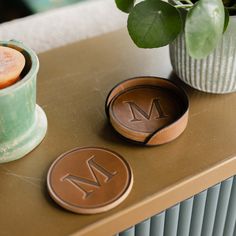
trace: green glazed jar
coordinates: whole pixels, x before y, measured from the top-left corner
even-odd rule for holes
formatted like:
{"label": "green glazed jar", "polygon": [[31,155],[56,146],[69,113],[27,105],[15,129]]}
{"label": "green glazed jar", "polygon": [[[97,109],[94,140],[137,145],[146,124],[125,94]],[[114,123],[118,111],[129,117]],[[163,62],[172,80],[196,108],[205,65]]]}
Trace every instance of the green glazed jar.
{"label": "green glazed jar", "polygon": [[36,80],[39,67],[39,63],[37,55],[29,48],[20,42],[13,40],[9,41],[0,41],[0,45],[16,49],[24,55],[26,62],[24,69],[21,74],[21,80],[6,88],[0,90],[0,163],[12,161],[21,158],[31,151],[42,141],[46,134],[47,126],[47,119],[44,112],[36,103]]}

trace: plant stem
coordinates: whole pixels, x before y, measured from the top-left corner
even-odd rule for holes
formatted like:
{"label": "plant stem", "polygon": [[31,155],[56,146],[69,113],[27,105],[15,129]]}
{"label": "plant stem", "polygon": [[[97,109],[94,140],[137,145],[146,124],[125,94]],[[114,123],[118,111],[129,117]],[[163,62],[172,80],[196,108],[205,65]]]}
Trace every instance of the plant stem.
{"label": "plant stem", "polygon": [[187,3],[188,5],[192,5],[194,4],[190,1],[192,0],[173,0],[175,1],[177,5],[185,5],[183,2]]}
{"label": "plant stem", "polygon": [[194,5],[190,4],[185,4],[181,5],[176,5],[175,8],[190,8]]}
{"label": "plant stem", "polygon": [[[174,6],[177,8],[185,8],[185,9],[193,7],[194,4],[190,1],[192,0],[174,0],[172,1],[176,4]],[[185,4],[186,2],[188,4]],[[185,3],[183,3],[184,1]]]}

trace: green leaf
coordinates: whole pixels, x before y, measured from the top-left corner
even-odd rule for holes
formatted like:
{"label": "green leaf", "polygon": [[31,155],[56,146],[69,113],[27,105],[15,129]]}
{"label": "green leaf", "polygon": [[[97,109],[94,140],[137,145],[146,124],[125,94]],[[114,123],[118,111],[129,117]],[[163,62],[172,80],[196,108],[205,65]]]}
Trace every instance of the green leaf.
{"label": "green leaf", "polygon": [[117,7],[122,11],[126,13],[129,13],[130,11],[134,6],[135,0],[115,0]]}
{"label": "green leaf", "polygon": [[228,26],[229,20],[229,13],[227,9],[225,7],[224,11],[225,9],[225,15],[224,28],[223,32],[225,32]]}
{"label": "green leaf", "polygon": [[220,39],[221,39],[224,27],[224,21],[225,15],[224,8],[222,0],[199,0],[194,6],[188,13],[186,20],[185,29],[185,35],[187,48],[189,55],[196,59],[200,59],[210,54],[216,47]]}
{"label": "green leaf", "polygon": [[158,0],[148,0],[138,4],[132,9],[128,18],[128,30],[131,37],[134,42],[138,47],[145,48],[153,48],[165,46],[174,40],[180,32],[182,23],[180,15],[177,9],[168,3]]}

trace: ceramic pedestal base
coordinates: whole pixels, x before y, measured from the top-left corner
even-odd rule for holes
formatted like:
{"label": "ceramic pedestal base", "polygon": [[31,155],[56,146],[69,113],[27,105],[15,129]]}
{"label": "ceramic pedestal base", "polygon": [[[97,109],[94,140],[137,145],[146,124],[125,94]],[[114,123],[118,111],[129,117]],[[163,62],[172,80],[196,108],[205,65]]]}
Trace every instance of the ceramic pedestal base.
{"label": "ceramic pedestal base", "polygon": [[16,160],[24,156],[34,149],[37,145],[38,146],[45,136],[46,135],[47,127],[47,119],[45,114],[41,107],[40,108],[37,104],[36,107],[35,121],[30,129],[25,133],[19,137],[17,137],[13,140],[9,141],[11,142],[0,143],[0,163],[8,162]]}

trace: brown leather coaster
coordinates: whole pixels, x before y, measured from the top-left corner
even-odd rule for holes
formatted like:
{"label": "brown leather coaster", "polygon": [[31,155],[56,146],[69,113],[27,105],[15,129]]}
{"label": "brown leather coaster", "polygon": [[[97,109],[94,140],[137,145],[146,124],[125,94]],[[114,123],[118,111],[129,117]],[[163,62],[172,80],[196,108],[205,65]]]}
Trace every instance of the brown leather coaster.
{"label": "brown leather coaster", "polygon": [[87,214],[93,214],[103,212],[111,209],[118,205],[127,197],[131,190],[133,182],[133,176],[129,164],[119,155],[109,150],[95,147],[88,147],[84,148],[76,148],[58,157],[51,166],[48,172],[47,179],[47,186],[51,197],[61,206],[66,209],[76,213]]}
{"label": "brown leather coaster", "polygon": [[187,95],[184,91],[171,81],[165,79],[154,77],[139,77],[137,78],[129,79],[117,85],[109,94],[106,103],[106,111],[111,123],[115,130],[127,139],[148,145],[154,145],[163,144],[171,141],[177,137],[183,132],[187,125],[189,104]]}

